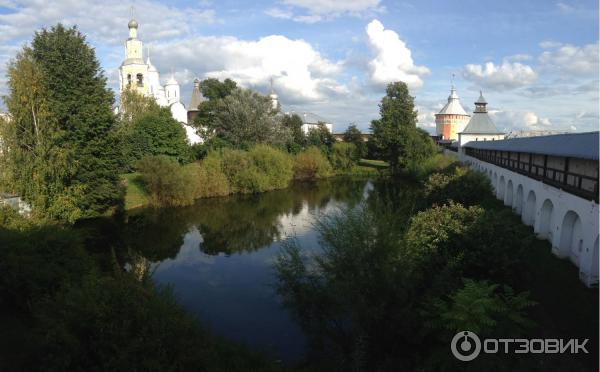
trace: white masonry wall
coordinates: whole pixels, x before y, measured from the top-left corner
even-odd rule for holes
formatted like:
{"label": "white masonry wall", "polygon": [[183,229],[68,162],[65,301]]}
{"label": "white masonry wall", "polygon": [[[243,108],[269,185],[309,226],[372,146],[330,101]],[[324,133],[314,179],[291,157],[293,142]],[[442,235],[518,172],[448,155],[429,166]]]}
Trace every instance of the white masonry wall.
{"label": "white masonry wall", "polygon": [[505,205],[510,206],[516,214],[521,215],[522,222],[533,227],[538,238],[548,240],[552,245],[552,252],[559,257],[568,259],[579,268],[579,277],[588,286],[597,285],[599,281],[598,271],[599,221],[599,208],[597,203],[574,195],[526,176],[474,158],[461,153],[461,160],[475,170],[485,173],[491,182],[497,198],[504,201]]}

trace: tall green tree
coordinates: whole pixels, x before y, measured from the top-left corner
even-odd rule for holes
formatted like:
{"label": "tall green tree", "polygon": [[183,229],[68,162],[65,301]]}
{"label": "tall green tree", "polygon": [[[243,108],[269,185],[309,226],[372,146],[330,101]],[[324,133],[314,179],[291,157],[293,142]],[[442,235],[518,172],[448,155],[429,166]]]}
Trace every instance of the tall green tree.
{"label": "tall green tree", "polygon": [[81,211],[75,200],[81,196],[81,189],[65,183],[65,179],[70,179],[75,174],[76,168],[72,160],[72,151],[68,148],[58,146],[66,136],[66,132],[61,129],[51,111],[48,91],[41,66],[35,61],[31,48],[25,47],[8,66],[8,85],[10,94],[3,98],[10,114],[3,119],[0,128],[0,161],[2,188],[20,195],[34,206],[34,216],[73,221],[81,216]]}
{"label": "tall green tree", "polygon": [[203,95],[207,100],[201,103],[198,107],[198,114],[194,122],[190,124],[197,128],[203,129],[211,126],[214,121],[216,113],[218,109],[218,105],[220,101],[231,94],[233,90],[237,88],[237,83],[230,79],[226,79],[222,82],[214,78],[210,78],[203,80],[200,84],[200,88]]}
{"label": "tall green tree", "polygon": [[434,154],[434,144],[423,131],[417,129],[417,112],[414,108],[414,97],[410,96],[407,85],[403,82],[394,82],[387,85],[386,94],[380,104],[380,119],[371,121],[371,129],[373,134],[371,139],[380,154],[389,162],[392,172],[397,173],[411,163],[420,161]]}
{"label": "tall green tree", "polygon": [[281,117],[273,111],[269,97],[261,95],[250,90],[236,88],[230,95],[218,101],[214,115],[214,121],[207,124],[207,131],[213,135],[221,138],[239,148],[248,148],[255,144],[268,144],[276,146],[283,146],[289,142],[291,135],[289,130],[281,125]]}
{"label": "tall green tree", "polygon": [[36,33],[32,43],[32,56],[41,71],[46,93],[50,115],[55,122],[61,135],[54,145],[69,152],[69,160],[75,168],[71,174],[63,179],[64,186],[70,188],[81,188],[83,192],[77,203],[84,216],[95,216],[118,204],[121,198],[121,193],[118,183],[118,150],[114,136],[114,131],[116,120],[112,110],[114,99],[113,93],[106,86],[106,79],[93,49],[86,41],[85,36],[75,28],[67,28],[59,24],[49,29],[45,29]]}
{"label": "tall green tree", "polygon": [[94,50],[76,28],[66,28],[60,25],[36,33],[30,47],[26,47],[9,66],[9,83],[10,93],[5,99],[12,120],[3,136],[6,146],[5,150],[10,176],[9,181],[11,189],[20,194],[33,205],[36,214],[50,218],[72,221],[80,217],[96,216],[119,203],[121,194],[118,184],[118,150],[114,135],[115,117],[112,111],[114,100],[112,92],[106,88],[106,79],[95,56]]}
{"label": "tall green tree", "polygon": [[141,117],[135,122],[131,137],[132,152],[134,159],[139,160],[146,156],[155,156],[162,155],[169,156],[176,159],[181,163],[189,161],[191,155],[185,130],[180,123],[173,119],[169,108],[160,108],[158,112],[151,112]]}
{"label": "tall green tree", "polygon": [[354,144],[356,148],[357,154],[360,158],[365,157],[367,152],[367,146],[363,138],[362,132],[359,130],[355,124],[351,124],[343,134],[343,141],[345,142]]}

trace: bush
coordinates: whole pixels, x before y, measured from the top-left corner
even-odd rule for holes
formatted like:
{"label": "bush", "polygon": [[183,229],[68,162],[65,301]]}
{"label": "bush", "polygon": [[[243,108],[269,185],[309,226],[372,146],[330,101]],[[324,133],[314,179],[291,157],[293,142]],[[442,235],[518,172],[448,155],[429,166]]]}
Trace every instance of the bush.
{"label": "bush", "polygon": [[356,146],[352,143],[338,142],[332,145],[331,162],[335,170],[347,171],[353,167],[358,162],[359,158]]}
{"label": "bush", "polygon": [[453,169],[453,173],[435,173],[430,176],[425,184],[425,195],[428,202],[432,204],[443,204],[451,200],[464,205],[473,205],[478,204],[486,198],[492,197],[492,190],[491,185],[487,177],[482,174],[467,168],[461,167]]}
{"label": "bush", "polygon": [[[265,145],[256,145],[248,151],[225,149],[220,153],[211,153],[207,159],[210,157],[213,164],[213,168],[216,172],[217,163],[219,163],[221,171],[228,183],[230,192],[249,193],[263,192],[287,187],[292,178],[293,172],[292,168],[293,166],[290,156],[282,151]],[[218,183],[224,185],[220,177]]]}
{"label": "bush", "polygon": [[311,146],[296,156],[294,166],[294,178],[298,180],[312,180],[329,176],[332,171],[330,163],[318,147]]}
{"label": "bush", "polygon": [[417,162],[411,162],[408,166],[408,174],[419,181],[425,182],[429,176],[435,173],[451,173],[459,164],[457,159],[441,154],[437,154],[424,160]]}
{"label": "bush", "polygon": [[215,152],[210,152],[198,165],[194,164],[197,174],[197,182],[195,196],[199,198],[208,197],[223,196],[231,194],[232,190],[228,179],[222,169],[221,155]]}
{"label": "bush", "polygon": [[191,167],[183,167],[178,164],[177,160],[163,155],[158,156],[152,156],[144,158],[138,162],[138,170],[141,174],[141,179],[144,184],[150,196],[151,203],[158,206],[180,206],[192,204],[196,191],[197,179],[196,174]]}
{"label": "bush", "polygon": [[250,150],[249,154],[252,159],[254,165],[259,171],[267,176],[269,189],[279,189],[287,187],[292,179],[293,175],[293,163],[290,155],[280,150],[264,145],[257,145]]}

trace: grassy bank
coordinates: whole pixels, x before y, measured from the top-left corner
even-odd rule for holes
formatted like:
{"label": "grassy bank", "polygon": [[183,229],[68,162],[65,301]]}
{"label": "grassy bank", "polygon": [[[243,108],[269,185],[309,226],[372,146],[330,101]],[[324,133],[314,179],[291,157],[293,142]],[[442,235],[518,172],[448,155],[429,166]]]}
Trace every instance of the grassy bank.
{"label": "grassy bank", "polygon": [[[124,205],[126,210],[147,206],[152,204],[152,199],[150,194],[145,185],[140,172],[135,172],[120,175],[121,181],[126,189]],[[324,173],[325,175],[318,178],[328,177],[345,176],[368,177],[378,177],[387,174],[388,165],[385,161],[362,159],[348,169],[330,170]],[[204,192],[200,197],[221,196],[239,192],[228,187],[220,192],[213,191],[216,195],[210,195],[210,191]],[[212,173],[204,176],[208,178],[219,178],[223,181],[224,177],[220,174],[215,175],[215,167],[220,167],[221,164],[216,165],[212,164]],[[201,165],[197,162],[182,166],[182,168],[192,171]],[[308,169],[308,173],[316,172],[309,176],[304,180],[313,180],[317,171]],[[322,163],[327,160],[323,158],[319,161]],[[214,162],[214,160],[208,160]]]}

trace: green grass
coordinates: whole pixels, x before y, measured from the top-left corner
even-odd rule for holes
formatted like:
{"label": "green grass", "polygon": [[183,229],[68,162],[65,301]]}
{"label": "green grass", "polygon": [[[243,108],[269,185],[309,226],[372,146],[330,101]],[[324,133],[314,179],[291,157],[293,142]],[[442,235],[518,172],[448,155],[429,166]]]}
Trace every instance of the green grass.
{"label": "green grass", "polygon": [[359,166],[369,167],[381,169],[385,169],[389,167],[388,163],[384,161],[380,160],[361,159],[359,162]]}
{"label": "green grass", "polygon": [[139,178],[140,174],[136,172],[130,173],[121,175],[121,178],[126,186],[125,205],[125,210],[128,210],[146,205],[149,203],[148,195],[144,189]]}

